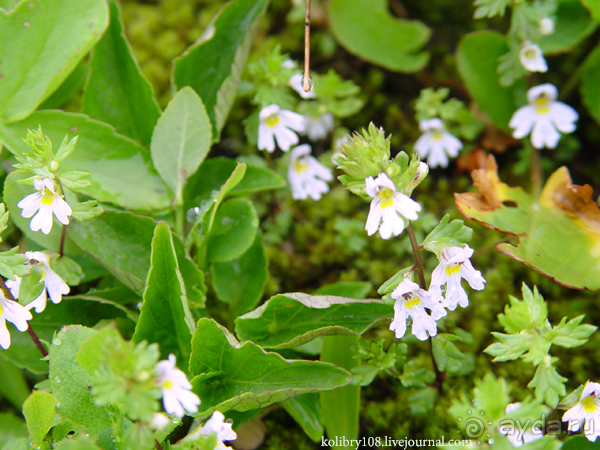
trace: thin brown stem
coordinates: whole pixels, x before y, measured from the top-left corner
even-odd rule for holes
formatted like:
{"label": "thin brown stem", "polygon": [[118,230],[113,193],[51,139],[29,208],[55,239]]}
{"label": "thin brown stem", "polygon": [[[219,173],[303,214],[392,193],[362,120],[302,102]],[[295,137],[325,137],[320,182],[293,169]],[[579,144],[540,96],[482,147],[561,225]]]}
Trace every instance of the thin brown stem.
{"label": "thin brown stem", "polygon": [[418,245],[411,222],[409,220],[409,224],[407,230],[410,240],[415,260],[417,271],[419,278],[419,283],[422,290],[427,290],[426,281],[425,281],[423,265],[421,257],[419,245]]}
{"label": "thin brown stem", "polygon": [[59,258],[62,258],[64,255],[64,247],[66,235],[67,226],[69,226],[63,224],[61,234],[59,246]]}
{"label": "thin brown stem", "polygon": [[531,186],[532,194],[534,198],[538,198],[541,192],[542,188],[543,176],[543,172],[541,163],[541,159],[540,150],[534,146],[530,146],[531,152],[531,160],[530,164],[531,178]]}
{"label": "thin brown stem", "polygon": [[445,372],[440,371],[435,360],[433,352],[433,338],[429,339],[430,354],[436,378],[433,384],[436,388],[440,396],[443,396],[444,392],[443,391],[443,383],[445,376]]}
{"label": "thin brown stem", "polygon": [[309,92],[311,90],[310,73],[310,0],[306,0],[305,21],[305,43],[304,47],[305,53],[304,66],[303,89],[305,92]]}
{"label": "thin brown stem", "polygon": [[160,443],[156,440],[154,441],[155,443],[155,448],[158,450],[164,450],[164,449]]}

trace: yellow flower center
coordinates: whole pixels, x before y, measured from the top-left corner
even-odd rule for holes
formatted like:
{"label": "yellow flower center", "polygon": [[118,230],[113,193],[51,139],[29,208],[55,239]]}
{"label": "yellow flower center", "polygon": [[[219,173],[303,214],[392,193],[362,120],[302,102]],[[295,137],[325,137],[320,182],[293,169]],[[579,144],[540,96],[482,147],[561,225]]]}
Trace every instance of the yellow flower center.
{"label": "yellow flower center", "polygon": [[53,204],[54,198],[57,196],[53,192],[46,188],[44,188],[42,192],[42,195],[41,204],[45,206],[49,206]]}
{"label": "yellow flower center", "polygon": [[439,140],[438,141],[442,139],[443,134],[441,130],[437,129],[438,130],[435,130],[431,133],[432,139],[437,140]]}
{"label": "yellow flower center", "polygon": [[537,52],[533,49],[527,49],[524,54],[524,56],[528,59],[534,59],[536,56]]}
{"label": "yellow flower center", "polygon": [[380,204],[382,209],[393,205],[393,202],[394,192],[390,189],[386,187],[383,187],[378,193],[377,195],[380,200]]}
{"label": "yellow flower center", "polygon": [[294,161],[294,165],[293,168],[296,173],[300,174],[304,172],[309,168],[308,164],[301,159]]}
{"label": "yellow flower center", "polygon": [[173,384],[171,380],[167,380],[163,382],[162,387],[168,390],[171,390],[173,388]]}
{"label": "yellow flower center", "polygon": [[453,264],[446,266],[445,271],[446,275],[449,276],[457,275],[460,271],[460,264]]}
{"label": "yellow flower center", "polygon": [[421,302],[419,297],[416,295],[407,294],[405,297],[405,305],[407,309],[411,309],[420,305]]}
{"label": "yellow flower center", "polygon": [[536,105],[536,110],[537,114],[548,114],[550,110],[549,107],[550,99],[544,94],[539,95],[534,101],[535,107]]}
{"label": "yellow flower center", "polygon": [[277,115],[273,114],[266,118],[265,123],[271,128],[275,127],[279,122],[279,118]]}
{"label": "yellow flower center", "polygon": [[2,306],[2,302],[0,302],[0,318],[2,315],[3,308]]}
{"label": "yellow flower center", "polygon": [[593,396],[588,396],[581,400],[581,404],[583,407],[585,412],[588,413],[593,413],[597,412],[598,409]]}

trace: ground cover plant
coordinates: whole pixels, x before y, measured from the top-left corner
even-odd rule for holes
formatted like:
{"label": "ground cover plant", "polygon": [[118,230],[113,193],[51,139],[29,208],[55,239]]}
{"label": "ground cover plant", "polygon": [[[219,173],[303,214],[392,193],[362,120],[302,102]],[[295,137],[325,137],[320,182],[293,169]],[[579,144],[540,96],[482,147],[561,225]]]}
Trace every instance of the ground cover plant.
{"label": "ground cover plant", "polygon": [[0,127],[2,194],[0,209],[0,450],[145,450],[480,447],[564,450],[600,448],[600,387],[597,292],[600,287],[600,209],[597,202],[600,162],[595,150],[600,142],[600,4],[593,0],[314,0],[310,3],[294,0],[30,0],[0,0]]}

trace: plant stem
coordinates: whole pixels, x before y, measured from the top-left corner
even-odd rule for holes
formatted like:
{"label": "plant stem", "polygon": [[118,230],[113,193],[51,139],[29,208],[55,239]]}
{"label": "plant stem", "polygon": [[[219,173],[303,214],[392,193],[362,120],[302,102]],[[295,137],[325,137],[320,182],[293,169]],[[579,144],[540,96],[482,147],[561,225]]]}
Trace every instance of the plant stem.
{"label": "plant stem", "polygon": [[541,163],[541,159],[540,150],[529,144],[531,151],[531,160],[530,164],[531,176],[531,184],[532,194],[535,200],[538,198],[541,192],[542,188],[543,173]]}
{"label": "plant stem", "polygon": [[[49,355],[29,323],[28,321],[28,326],[27,331],[36,346],[44,358]],[[3,279],[0,276],[0,287],[2,290],[5,298],[12,301],[16,301],[10,290],[6,285]]]}
{"label": "plant stem", "polygon": [[156,440],[154,441],[155,443],[155,448],[158,450],[164,450],[164,449],[160,443]]}
{"label": "plant stem", "polygon": [[66,232],[68,225],[62,225],[62,229],[61,234],[59,246],[59,258],[62,258],[64,255],[64,247],[66,235]]}
{"label": "plant stem", "polygon": [[440,371],[436,363],[433,352],[433,342],[431,337],[429,341],[430,354],[434,371],[437,379],[433,383],[437,390],[440,397],[444,395],[443,387],[443,383],[445,376],[445,372]]}
{"label": "plant stem", "polygon": [[185,217],[186,213],[184,209],[184,205],[182,204],[177,206],[175,213],[176,217],[175,218],[175,230],[176,232],[182,240],[185,238],[184,232],[185,230]]}

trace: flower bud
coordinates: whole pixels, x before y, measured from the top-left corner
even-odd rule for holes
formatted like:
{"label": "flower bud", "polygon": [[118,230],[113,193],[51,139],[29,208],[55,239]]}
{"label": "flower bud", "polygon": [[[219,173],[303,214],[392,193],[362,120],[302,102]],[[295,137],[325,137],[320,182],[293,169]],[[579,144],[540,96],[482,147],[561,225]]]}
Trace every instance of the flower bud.
{"label": "flower bud", "polygon": [[50,163],[50,170],[52,173],[56,173],[58,172],[60,168],[60,164],[58,161],[54,160],[53,159]]}

